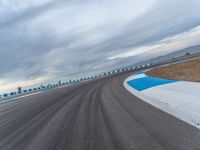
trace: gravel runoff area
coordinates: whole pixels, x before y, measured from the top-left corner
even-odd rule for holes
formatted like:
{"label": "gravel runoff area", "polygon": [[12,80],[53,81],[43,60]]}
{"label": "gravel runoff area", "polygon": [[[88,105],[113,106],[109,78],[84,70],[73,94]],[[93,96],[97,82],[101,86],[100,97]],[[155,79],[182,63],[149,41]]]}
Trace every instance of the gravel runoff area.
{"label": "gravel runoff area", "polygon": [[146,71],[146,75],[167,79],[183,80],[184,81],[200,82],[200,58],[196,59],[182,63],[168,66],[166,66],[154,69],[147,72]]}

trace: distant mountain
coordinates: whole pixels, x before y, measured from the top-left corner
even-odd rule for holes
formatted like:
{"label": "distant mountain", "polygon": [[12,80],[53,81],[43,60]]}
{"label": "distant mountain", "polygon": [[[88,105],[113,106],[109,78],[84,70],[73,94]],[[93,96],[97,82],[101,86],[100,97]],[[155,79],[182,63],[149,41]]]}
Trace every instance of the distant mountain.
{"label": "distant mountain", "polygon": [[170,59],[179,57],[183,56],[187,53],[194,54],[200,53],[200,45],[196,45],[196,46],[189,47],[184,49],[179,50],[175,52],[169,53],[169,54],[157,57],[150,60],[147,61],[149,62],[154,62],[154,63],[156,62],[165,61]]}
{"label": "distant mountain", "polygon": [[[165,61],[167,61],[173,58],[177,58],[183,56],[185,56],[187,52],[188,53],[191,55],[195,55],[196,54],[200,55],[200,45],[195,45],[197,46],[193,46],[183,49],[179,50],[175,52],[170,53],[166,55],[159,56],[148,60],[137,63],[133,65],[125,66],[127,67],[140,66],[144,64],[153,63],[157,63]],[[120,69],[119,67],[118,69]]]}
{"label": "distant mountain", "polygon": [[179,56],[183,56],[187,53],[193,54],[198,53],[200,53],[200,45],[196,45],[198,46],[194,46],[183,49],[169,54],[167,55],[176,56],[174,57]]}

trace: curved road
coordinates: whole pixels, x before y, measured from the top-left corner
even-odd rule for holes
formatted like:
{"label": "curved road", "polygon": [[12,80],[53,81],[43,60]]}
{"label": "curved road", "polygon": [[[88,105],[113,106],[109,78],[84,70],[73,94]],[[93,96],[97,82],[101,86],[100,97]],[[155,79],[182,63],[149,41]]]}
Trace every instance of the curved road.
{"label": "curved road", "polygon": [[129,73],[122,74],[90,82],[75,86],[62,88],[20,99],[16,101],[0,104],[0,150],[196,150],[200,149],[200,130],[189,125],[155,108],[132,95],[123,87],[123,80],[131,74]]}

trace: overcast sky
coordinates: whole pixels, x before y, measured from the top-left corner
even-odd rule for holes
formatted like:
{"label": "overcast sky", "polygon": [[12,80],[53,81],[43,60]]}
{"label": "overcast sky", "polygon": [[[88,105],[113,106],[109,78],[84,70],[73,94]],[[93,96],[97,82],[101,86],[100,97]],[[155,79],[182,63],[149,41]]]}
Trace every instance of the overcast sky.
{"label": "overcast sky", "polygon": [[20,85],[24,87],[56,80],[77,77],[104,71],[132,64],[157,56],[165,54],[191,46],[200,44],[200,0],[0,0],[0,93],[12,89]]}

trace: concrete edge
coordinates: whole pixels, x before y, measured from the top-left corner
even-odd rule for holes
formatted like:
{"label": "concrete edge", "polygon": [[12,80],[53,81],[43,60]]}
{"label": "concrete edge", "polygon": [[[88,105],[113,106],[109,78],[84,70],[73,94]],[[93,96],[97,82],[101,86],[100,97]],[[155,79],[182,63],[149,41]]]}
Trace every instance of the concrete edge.
{"label": "concrete edge", "polygon": [[198,116],[192,113],[180,108],[174,106],[168,103],[165,103],[157,99],[152,98],[147,95],[143,94],[144,93],[139,92],[128,85],[127,82],[132,79],[134,75],[133,75],[131,76],[130,76],[124,81],[123,86],[131,93],[145,102],[146,102],[151,105],[173,116],[195,127],[199,129],[200,129],[200,116]]}

